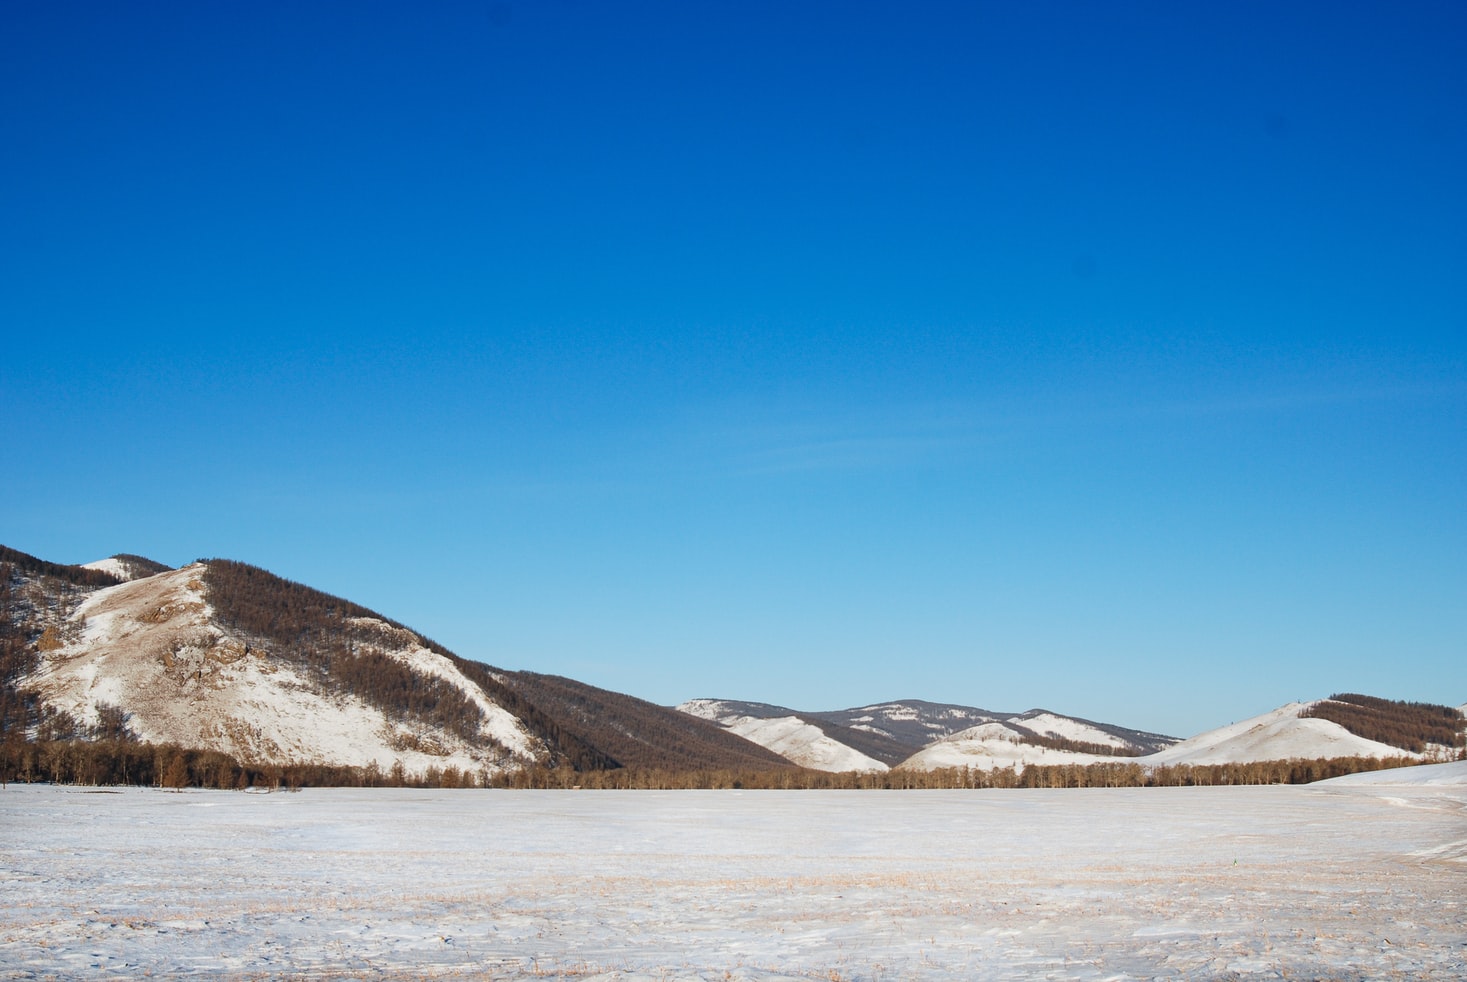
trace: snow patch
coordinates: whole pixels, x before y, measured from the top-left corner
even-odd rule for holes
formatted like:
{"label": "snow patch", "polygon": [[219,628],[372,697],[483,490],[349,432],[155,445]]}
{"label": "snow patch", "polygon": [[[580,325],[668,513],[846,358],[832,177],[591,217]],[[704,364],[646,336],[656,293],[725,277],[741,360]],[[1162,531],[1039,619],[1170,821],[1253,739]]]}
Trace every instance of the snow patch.
{"label": "snow patch", "polygon": [[1067,740],[1125,749],[1131,746],[1129,742],[1100,728],[1078,720],[1046,712],[1030,715],[1010,717],[1008,721],[1033,731],[1043,736],[1052,736]]}
{"label": "snow patch", "polygon": [[731,732],[779,754],[797,765],[827,772],[868,771],[886,771],[887,765],[827,736],[818,727],[794,717],[763,719],[746,716],[720,722]]}
{"label": "snow patch", "polygon": [[1452,761],[1443,763],[1414,765],[1352,774],[1317,782],[1310,786],[1315,788],[1346,787],[1410,786],[1421,787],[1467,787],[1467,761]]}
{"label": "snow patch", "polygon": [[115,557],[105,559],[82,564],[82,568],[98,571],[117,577],[122,580],[127,581],[133,579],[131,571],[124,563]]}

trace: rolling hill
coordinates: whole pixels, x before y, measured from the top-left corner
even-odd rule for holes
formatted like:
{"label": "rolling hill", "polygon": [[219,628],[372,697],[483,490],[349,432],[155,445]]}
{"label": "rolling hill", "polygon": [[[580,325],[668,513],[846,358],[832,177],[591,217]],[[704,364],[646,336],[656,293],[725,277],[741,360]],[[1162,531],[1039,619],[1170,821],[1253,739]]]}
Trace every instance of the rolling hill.
{"label": "rolling hill", "polygon": [[875,771],[893,767],[928,769],[955,766],[1004,766],[1034,763],[1091,763],[1120,756],[1134,757],[1172,746],[1177,738],[1066,716],[1037,708],[1020,714],[994,712],[973,707],[905,699],[838,711],[805,712],[767,704],[699,698],[679,705],[680,710],[712,721],[803,766],[826,771]]}

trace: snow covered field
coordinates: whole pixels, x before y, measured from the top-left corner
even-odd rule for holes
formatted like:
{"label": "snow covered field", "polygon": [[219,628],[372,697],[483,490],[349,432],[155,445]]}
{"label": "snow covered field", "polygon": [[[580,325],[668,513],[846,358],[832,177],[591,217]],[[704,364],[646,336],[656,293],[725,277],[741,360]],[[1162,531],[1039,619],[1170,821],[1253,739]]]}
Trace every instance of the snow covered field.
{"label": "snow covered field", "polygon": [[332,790],[263,794],[16,786],[0,792],[0,978],[182,976],[689,979],[1214,978],[1218,977],[1463,978],[1467,968],[1467,765],[1452,764],[1305,787],[942,792],[571,792]]}

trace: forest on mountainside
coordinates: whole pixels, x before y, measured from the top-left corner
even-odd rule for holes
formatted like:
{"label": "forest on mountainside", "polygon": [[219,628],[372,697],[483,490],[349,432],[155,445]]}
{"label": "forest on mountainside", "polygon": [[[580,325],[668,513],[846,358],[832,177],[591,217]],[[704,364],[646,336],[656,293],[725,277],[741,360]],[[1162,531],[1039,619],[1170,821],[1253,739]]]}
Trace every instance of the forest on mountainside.
{"label": "forest on mountainside", "polygon": [[0,546],[0,740],[35,729],[49,737],[87,736],[70,716],[42,707],[34,694],[19,689],[19,680],[38,666],[41,650],[60,646],[67,630],[66,619],[86,595],[96,589],[122,582],[107,572],[47,562],[9,547]]}
{"label": "forest on mountainside", "polygon": [[52,563],[0,544],[0,570],[9,567],[9,575],[21,574],[33,577],[43,577],[90,589],[115,585],[123,581],[112,574],[79,566]]}
{"label": "forest on mountainside", "polygon": [[483,717],[480,707],[455,685],[439,677],[420,672],[385,653],[384,649],[415,645],[422,640],[406,628],[356,604],[288,580],[247,564],[217,559],[207,561],[202,577],[209,601],[220,625],[253,639],[271,654],[307,672],[325,691],[353,694],[380,708],[394,721],[418,721],[447,731],[474,745],[498,745],[479,730]]}
{"label": "forest on mountainside", "polygon": [[922,745],[913,745],[905,743],[886,735],[838,723],[810,714],[801,713],[796,716],[805,723],[816,726],[827,736],[867,756],[890,766],[900,763],[922,748]]}
{"label": "forest on mountainside", "polygon": [[1353,693],[1337,693],[1305,710],[1300,717],[1324,719],[1336,723],[1357,736],[1415,753],[1423,753],[1429,744],[1458,749],[1464,748],[1464,738],[1467,734],[1467,717],[1454,708],[1436,704],[1391,700]]}
{"label": "forest on mountainside", "polygon": [[566,729],[556,717],[504,683],[490,667],[461,658],[434,641],[375,611],[238,561],[207,559],[204,581],[220,624],[261,640],[272,652],[310,671],[325,688],[358,694],[397,720],[412,717],[443,728],[479,746],[492,741],[479,733],[483,712],[457,685],[439,677],[415,671],[381,651],[388,646],[418,645],[449,660],[493,701],[524,722],[529,731],[543,739],[552,764],[562,762],[581,770],[619,766],[611,755]]}

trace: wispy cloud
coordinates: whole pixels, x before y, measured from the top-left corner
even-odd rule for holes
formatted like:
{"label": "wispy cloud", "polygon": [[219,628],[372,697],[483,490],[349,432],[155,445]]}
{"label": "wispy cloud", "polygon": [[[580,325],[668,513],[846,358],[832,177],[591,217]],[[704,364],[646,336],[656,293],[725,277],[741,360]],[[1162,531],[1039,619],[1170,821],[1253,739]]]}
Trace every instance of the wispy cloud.
{"label": "wispy cloud", "polygon": [[794,411],[765,407],[736,413],[727,411],[684,418],[658,430],[655,442],[662,450],[662,463],[697,472],[709,470],[746,476],[918,466],[945,461],[1067,431],[1126,428],[1230,417],[1272,417],[1378,403],[1460,401],[1467,393],[1467,385],[1278,389],[1253,392],[1211,393],[1181,399],[1075,396],[1044,405],[1038,398],[981,404],[916,404],[855,409],[804,407]]}

